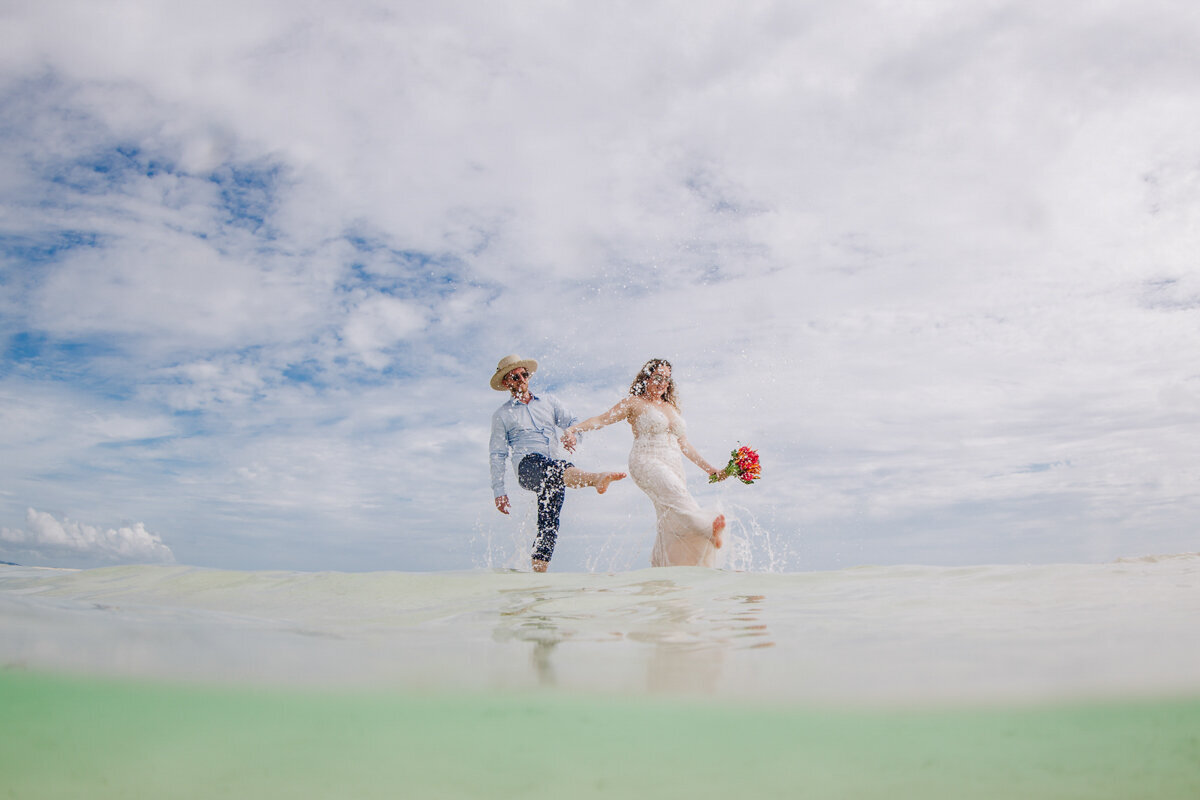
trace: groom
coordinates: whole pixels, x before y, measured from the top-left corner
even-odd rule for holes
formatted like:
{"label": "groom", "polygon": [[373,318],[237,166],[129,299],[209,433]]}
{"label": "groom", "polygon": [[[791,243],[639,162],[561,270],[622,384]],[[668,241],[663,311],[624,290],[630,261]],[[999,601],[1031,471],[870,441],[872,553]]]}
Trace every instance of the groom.
{"label": "groom", "polygon": [[[566,487],[594,486],[601,495],[613,481],[626,477],[625,473],[615,472],[588,473],[579,469],[572,463],[554,458],[552,448],[559,429],[565,429],[578,421],[558,399],[548,394],[534,395],[529,388],[530,377],[537,369],[537,361],[510,355],[501,359],[490,382],[492,389],[509,392],[511,396],[492,416],[490,447],[491,482],[497,510],[508,515],[510,506],[504,483],[505,463],[511,451],[520,487],[536,493],[538,501],[538,533],[533,546],[532,567],[535,572],[545,572],[553,554]],[[564,441],[567,450],[573,453],[576,442],[571,438]]]}

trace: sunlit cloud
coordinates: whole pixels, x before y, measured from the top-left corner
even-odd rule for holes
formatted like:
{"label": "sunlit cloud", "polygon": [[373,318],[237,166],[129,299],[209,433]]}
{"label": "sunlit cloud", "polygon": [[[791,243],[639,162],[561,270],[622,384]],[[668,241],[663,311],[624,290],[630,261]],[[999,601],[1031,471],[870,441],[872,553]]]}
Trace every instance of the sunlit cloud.
{"label": "sunlit cloud", "polygon": [[0,553],[18,562],[28,559],[39,564],[50,564],[70,566],[90,566],[115,563],[153,563],[174,562],[172,551],[162,540],[160,536],[151,532],[140,522],[116,528],[101,528],[64,518],[60,520],[48,513],[31,509],[27,509],[25,527],[20,529],[0,528]]}

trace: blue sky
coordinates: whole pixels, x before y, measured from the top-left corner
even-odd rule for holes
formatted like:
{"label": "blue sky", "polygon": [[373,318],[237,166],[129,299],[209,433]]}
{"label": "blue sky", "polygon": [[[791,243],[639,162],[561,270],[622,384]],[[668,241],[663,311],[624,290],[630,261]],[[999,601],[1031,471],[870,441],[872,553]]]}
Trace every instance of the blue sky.
{"label": "blue sky", "polygon": [[[583,417],[611,406],[647,357],[673,360],[693,441],[713,462],[739,441],[761,449],[766,478],[757,486],[693,484],[700,501],[725,508],[742,543],[735,566],[813,571],[865,564],[1090,561],[1197,549],[1200,253],[1200,14],[1186,2],[665,3],[569,4],[211,2],[203,6],[121,1],[7,3],[0,20],[0,560],[73,567],[156,559],[223,568],[442,570],[524,564],[530,507],[504,518],[492,508],[485,455],[489,416],[502,397],[486,386],[496,360],[513,351],[542,361],[534,386],[556,392]],[[571,494],[556,569],[629,569],[646,564],[653,535],[651,506],[631,484],[603,496]],[[630,434],[616,427],[591,435],[577,457],[581,466],[621,467]]]}

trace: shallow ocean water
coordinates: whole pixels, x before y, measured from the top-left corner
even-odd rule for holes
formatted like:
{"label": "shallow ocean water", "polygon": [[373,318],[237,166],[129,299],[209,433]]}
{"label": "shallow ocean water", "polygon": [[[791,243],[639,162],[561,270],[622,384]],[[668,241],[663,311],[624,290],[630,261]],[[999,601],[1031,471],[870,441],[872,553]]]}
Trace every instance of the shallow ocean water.
{"label": "shallow ocean water", "polygon": [[394,796],[399,781],[420,796],[712,796],[737,792],[780,797],[1200,797],[1200,607],[1200,554],[1085,565],[859,568],[827,573],[771,574],[677,568],[610,574],[482,571],[438,574],[245,572],[142,566],[79,571],[0,567],[0,700],[7,710],[0,728],[0,773],[14,797],[234,794],[255,797]]}
{"label": "shallow ocean water", "polygon": [[1184,694],[1200,690],[1200,639],[1193,630],[1200,613],[1200,555],[1183,555],[1086,565],[942,567],[868,567],[823,573],[747,573],[691,568],[648,569],[620,574],[477,572],[445,573],[306,573],[221,571],[185,567],[139,566],[77,571],[0,567],[0,664],[89,675],[284,684],[480,690],[550,688],[635,695],[661,693],[734,700],[889,705]]}

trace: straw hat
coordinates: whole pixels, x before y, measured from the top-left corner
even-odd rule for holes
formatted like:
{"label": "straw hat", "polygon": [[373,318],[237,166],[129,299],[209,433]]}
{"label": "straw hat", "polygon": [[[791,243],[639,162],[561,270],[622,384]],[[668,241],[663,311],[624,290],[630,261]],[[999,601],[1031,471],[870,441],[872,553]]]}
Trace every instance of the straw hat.
{"label": "straw hat", "polygon": [[538,365],[536,360],[530,359],[522,359],[516,354],[506,356],[499,361],[490,382],[491,388],[498,391],[507,391],[502,382],[505,376],[514,369],[523,367],[531,374],[537,371]]}

